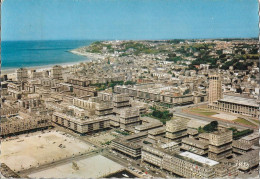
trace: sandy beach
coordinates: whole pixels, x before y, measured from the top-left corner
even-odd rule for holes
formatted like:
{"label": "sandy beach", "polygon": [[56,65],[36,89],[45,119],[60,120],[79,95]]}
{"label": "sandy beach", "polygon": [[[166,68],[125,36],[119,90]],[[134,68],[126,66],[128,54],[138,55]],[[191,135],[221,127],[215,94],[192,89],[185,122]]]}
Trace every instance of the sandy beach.
{"label": "sandy beach", "polygon": [[[97,54],[85,52],[84,53],[82,52],[77,51],[77,49],[74,50],[68,51],[76,55],[79,55],[88,57],[88,59],[87,60],[74,62],[62,63],[53,64],[41,66],[25,67],[23,68],[27,68],[29,70],[37,70],[35,71],[39,72],[47,70],[50,70],[53,66],[58,65],[59,65],[65,68],[68,67],[82,63],[87,62],[94,60],[103,59],[104,57],[104,56]],[[15,71],[19,68],[11,68],[9,69],[1,69],[1,75],[6,75],[10,76],[10,77],[14,75]]]}

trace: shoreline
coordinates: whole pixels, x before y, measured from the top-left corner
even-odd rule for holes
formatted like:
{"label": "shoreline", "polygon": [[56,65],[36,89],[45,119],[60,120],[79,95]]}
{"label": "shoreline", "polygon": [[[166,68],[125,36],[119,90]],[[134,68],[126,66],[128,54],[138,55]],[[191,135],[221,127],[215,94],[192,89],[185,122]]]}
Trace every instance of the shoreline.
{"label": "shoreline", "polygon": [[1,69],[1,75],[9,75],[14,74],[17,69],[22,68],[27,68],[29,70],[37,70],[35,71],[39,72],[47,70],[50,70],[53,66],[58,65],[62,66],[63,68],[70,67],[75,65],[79,65],[81,63],[91,62],[93,60],[97,60],[101,58],[104,58],[104,56],[97,54],[85,52],[84,53],[82,52],[77,51],[77,49],[72,50],[69,51],[67,51],[76,55],[78,55],[88,57],[88,59],[81,61],[72,62],[58,63],[46,65],[38,66],[20,67],[4,69]]}

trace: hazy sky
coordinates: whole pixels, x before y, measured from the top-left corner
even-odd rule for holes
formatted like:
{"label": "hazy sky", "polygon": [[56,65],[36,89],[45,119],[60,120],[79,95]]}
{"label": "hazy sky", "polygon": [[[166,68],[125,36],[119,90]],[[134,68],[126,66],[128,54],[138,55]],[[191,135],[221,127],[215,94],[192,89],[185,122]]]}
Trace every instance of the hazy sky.
{"label": "hazy sky", "polygon": [[185,38],[224,38],[247,37],[258,37],[258,0],[5,0],[2,6],[2,40],[45,40],[68,39],[162,39]]}

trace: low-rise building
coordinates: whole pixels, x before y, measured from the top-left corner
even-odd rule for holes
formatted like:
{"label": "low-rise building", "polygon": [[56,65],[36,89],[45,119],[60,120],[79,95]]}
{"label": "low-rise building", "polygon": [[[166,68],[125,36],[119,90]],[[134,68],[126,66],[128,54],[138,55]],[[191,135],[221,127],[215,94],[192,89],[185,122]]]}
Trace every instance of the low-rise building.
{"label": "low-rise building", "polygon": [[116,140],[112,140],[112,149],[129,157],[135,159],[137,159],[141,157],[141,146],[133,142],[130,142],[125,140],[119,139],[114,139]]}
{"label": "low-rise building", "polygon": [[259,133],[260,132],[256,131],[255,132],[251,134],[241,138],[240,140],[244,142],[245,143],[252,144],[253,145],[257,145],[258,147],[259,143]]}
{"label": "low-rise building", "polygon": [[232,143],[232,145],[233,153],[240,154],[244,154],[252,150],[252,144],[250,143],[248,143],[243,140],[234,140]]}
{"label": "low-rise building", "polygon": [[141,124],[140,115],[139,110],[135,108],[122,108],[124,109],[120,110],[119,115],[120,113],[119,119],[120,117],[120,128],[126,129],[127,127],[131,127],[136,126]]}
{"label": "low-rise building", "polygon": [[155,140],[156,140],[157,137],[164,136],[166,132],[166,127],[164,126],[162,127],[156,128],[148,131],[148,138]]}
{"label": "low-rise building", "polygon": [[214,167],[218,165],[220,163],[189,152],[185,152],[179,153],[166,151],[160,148],[158,148],[150,146],[144,146],[142,149],[142,162],[145,162],[156,166],[169,172],[171,172],[185,178],[212,178],[216,176],[216,172],[214,171]]}
{"label": "low-rise building", "polygon": [[208,145],[210,144],[202,142],[198,140],[191,138],[185,138],[183,139],[182,140],[181,149],[194,153],[199,155],[203,155],[202,156],[207,154],[208,152],[208,147],[209,149]]}
{"label": "low-rise building", "polygon": [[209,158],[214,160],[219,161],[232,155],[232,146],[233,134],[231,130],[225,129],[227,130],[221,130],[210,133],[209,134],[209,151],[208,156]]}
{"label": "low-rise building", "polygon": [[187,124],[189,121],[189,119],[185,118],[177,117],[173,117],[173,119],[169,121],[166,122],[166,138],[170,139],[168,140],[176,141],[180,142],[182,138],[188,137],[187,130]]}
{"label": "low-rise building", "polygon": [[88,117],[82,118],[74,116],[59,112],[54,112],[52,117],[52,121],[55,123],[72,130],[82,134],[90,133],[106,129],[110,127],[110,119],[104,116],[105,117],[100,117],[86,118]]}
{"label": "low-rise building", "polygon": [[260,115],[259,106],[256,99],[248,98],[237,96],[228,95],[224,95],[223,98],[213,102],[213,103],[208,106],[209,108],[217,110],[223,111],[240,115],[253,118],[258,119]]}
{"label": "low-rise building", "polygon": [[1,118],[1,124],[0,122],[1,130],[1,136],[6,136],[21,133],[33,130],[38,129],[44,128],[52,126],[51,120],[50,117],[46,116],[44,117],[35,115],[31,116],[30,114],[19,112],[19,114],[15,116],[8,118]]}
{"label": "low-rise building", "polygon": [[257,166],[258,164],[259,166],[259,150],[253,150],[249,152],[240,156],[234,158],[234,160],[239,170],[244,171],[242,172],[246,172],[248,171],[252,168]]}
{"label": "low-rise building", "polygon": [[159,121],[158,122],[148,123],[136,126],[135,127],[135,133],[143,132],[146,131],[158,128],[163,126],[163,123]]}

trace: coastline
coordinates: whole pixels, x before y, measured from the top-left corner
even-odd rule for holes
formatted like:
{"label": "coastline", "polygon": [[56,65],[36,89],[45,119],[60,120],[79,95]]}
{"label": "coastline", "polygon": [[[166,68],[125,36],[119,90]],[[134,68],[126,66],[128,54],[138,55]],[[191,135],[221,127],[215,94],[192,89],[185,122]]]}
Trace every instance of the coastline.
{"label": "coastline", "polygon": [[86,52],[82,52],[78,50],[80,49],[76,49],[68,51],[76,55],[79,55],[84,56],[95,59],[95,60],[100,59],[104,59],[104,56],[99,54],[92,53]]}
{"label": "coastline", "polygon": [[[93,60],[103,59],[104,57],[104,56],[97,54],[85,52],[80,52],[76,49],[73,50],[67,51],[73,54],[83,56],[88,57],[88,59],[81,61],[72,62],[62,63],[51,64],[47,65],[39,66],[34,66],[24,67],[22,68],[27,68],[29,70],[37,70],[35,71],[39,72],[47,70],[50,70],[53,66],[58,65],[62,66],[63,68],[70,67],[75,65],[79,65],[80,63],[84,63],[89,62]],[[18,68],[10,68],[6,69],[1,69],[1,75],[10,75],[14,74],[17,69],[20,69]]]}

